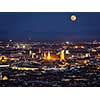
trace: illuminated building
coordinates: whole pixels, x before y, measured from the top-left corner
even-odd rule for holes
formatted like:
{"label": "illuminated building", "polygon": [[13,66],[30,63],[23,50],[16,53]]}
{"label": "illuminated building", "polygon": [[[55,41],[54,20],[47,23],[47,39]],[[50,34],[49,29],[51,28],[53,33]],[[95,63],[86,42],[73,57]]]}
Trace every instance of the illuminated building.
{"label": "illuminated building", "polygon": [[96,50],[94,49],[90,50],[93,52],[96,52]]}
{"label": "illuminated building", "polygon": [[8,57],[4,56],[0,56],[0,62],[3,62],[4,63],[8,61]]}
{"label": "illuminated building", "polygon": [[32,51],[30,49],[29,53],[30,57],[32,55]]}
{"label": "illuminated building", "polygon": [[94,42],[93,40],[93,44],[97,44],[97,43],[96,39]]}
{"label": "illuminated building", "polygon": [[63,49],[60,53],[60,60],[65,60],[64,54],[64,50]]}
{"label": "illuminated building", "polygon": [[2,56],[0,56],[0,62],[2,60]]}
{"label": "illuminated building", "polygon": [[12,69],[23,70],[28,70],[26,71],[30,70],[34,71],[39,69],[37,68],[33,68],[21,67],[17,68],[19,67],[12,67]]}
{"label": "illuminated building", "polygon": [[4,80],[8,80],[8,78],[9,77],[5,76],[1,79]]}
{"label": "illuminated building", "polygon": [[4,68],[9,67],[11,66],[7,64],[3,65],[5,64],[1,65],[0,64],[0,68]]}
{"label": "illuminated building", "polygon": [[75,46],[73,47],[77,49],[78,47],[79,46]]}
{"label": "illuminated building", "polygon": [[34,58],[35,54],[36,53],[32,53],[32,58]]}
{"label": "illuminated building", "polygon": [[89,57],[90,55],[90,53],[86,53],[85,57]]}
{"label": "illuminated building", "polygon": [[100,57],[100,54],[98,54],[98,57]]}
{"label": "illuminated building", "polygon": [[50,52],[48,52],[47,56],[47,60],[50,60],[51,58]]}
{"label": "illuminated building", "polygon": [[82,46],[80,48],[84,49],[86,47]]}
{"label": "illuminated building", "polygon": [[19,44],[18,46],[17,44],[17,48],[20,48]]}
{"label": "illuminated building", "polygon": [[85,60],[84,59],[83,64],[87,64],[89,61],[90,60]]}
{"label": "illuminated building", "polygon": [[41,49],[39,47],[39,53],[41,53]]}
{"label": "illuminated building", "polygon": [[23,62],[18,63],[20,64],[16,63],[14,64],[16,65],[12,65],[11,68],[14,70],[28,70],[26,71],[30,70],[34,71],[39,69],[41,66],[41,65],[35,62],[33,63],[28,61],[26,62],[23,61]]}
{"label": "illuminated building", "polygon": [[12,40],[9,40],[9,42],[12,42]]}
{"label": "illuminated building", "polygon": [[26,47],[25,45],[22,46],[24,50]]}
{"label": "illuminated building", "polygon": [[97,70],[100,70],[100,66],[99,67],[98,65]]}
{"label": "illuminated building", "polygon": [[43,59],[50,61],[60,60],[59,59],[59,57],[57,55],[53,54],[52,55],[49,51],[47,54],[45,52],[44,55]]}
{"label": "illuminated building", "polygon": [[64,53],[69,54],[69,50],[65,50],[67,51]]}
{"label": "illuminated building", "polygon": [[46,53],[44,51],[43,58],[46,59]]}
{"label": "illuminated building", "polygon": [[100,46],[98,46],[97,49],[100,49]]}
{"label": "illuminated building", "polygon": [[75,55],[72,55],[72,59],[74,56]]}
{"label": "illuminated building", "polygon": [[72,48],[78,49],[76,48],[80,48],[84,49],[86,47],[82,46],[78,46],[76,45]]}
{"label": "illuminated building", "polygon": [[63,67],[70,65],[67,63],[62,62],[62,64],[59,64],[57,65],[61,68],[65,68]]}
{"label": "illuminated building", "polygon": [[69,41],[66,41],[66,44],[69,44]]}

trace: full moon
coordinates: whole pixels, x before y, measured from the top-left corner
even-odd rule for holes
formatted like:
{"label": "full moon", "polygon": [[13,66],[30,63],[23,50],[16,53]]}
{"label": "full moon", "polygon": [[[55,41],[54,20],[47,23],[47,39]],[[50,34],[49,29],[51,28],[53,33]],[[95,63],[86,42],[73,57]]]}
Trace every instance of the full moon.
{"label": "full moon", "polygon": [[72,22],[76,21],[77,17],[74,15],[71,16],[71,21],[74,21]]}

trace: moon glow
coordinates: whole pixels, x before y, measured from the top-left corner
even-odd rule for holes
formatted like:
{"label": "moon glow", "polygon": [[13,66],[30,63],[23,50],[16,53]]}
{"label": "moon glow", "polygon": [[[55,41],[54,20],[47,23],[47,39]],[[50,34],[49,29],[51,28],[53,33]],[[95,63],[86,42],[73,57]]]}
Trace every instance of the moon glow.
{"label": "moon glow", "polygon": [[74,21],[72,22],[76,21],[77,18],[76,15],[72,15],[71,17],[71,21]]}

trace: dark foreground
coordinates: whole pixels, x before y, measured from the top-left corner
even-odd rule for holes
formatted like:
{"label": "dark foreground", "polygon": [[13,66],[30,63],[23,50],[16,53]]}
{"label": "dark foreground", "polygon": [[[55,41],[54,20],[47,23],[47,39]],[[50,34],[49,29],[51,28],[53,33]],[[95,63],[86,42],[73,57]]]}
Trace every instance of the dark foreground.
{"label": "dark foreground", "polygon": [[73,68],[57,69],[40,70],[36,71],[25,71],[13,70],[9,68],[7,68],[4,72],[2,68],[1,70],[2,74],[2,77],[8,76],[5,78],[0,80],[0,87],[99,87],[100,85],[100,71],[98,69],[94,68]]}

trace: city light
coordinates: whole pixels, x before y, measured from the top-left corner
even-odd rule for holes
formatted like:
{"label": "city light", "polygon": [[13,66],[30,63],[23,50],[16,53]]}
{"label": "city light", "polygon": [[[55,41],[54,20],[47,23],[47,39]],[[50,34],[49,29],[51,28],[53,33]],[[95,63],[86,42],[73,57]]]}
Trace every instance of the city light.
{"label": "city light", "polygon": [[70,54],[68,49],[67,51],[66,49],[66,54]]}
{"label": "city light", "polygon": [[1,79],[4,80],[8,80],[8,78],[9,77],[5,76]]}
{"label": "city light", "polygon": [[51,56],[49,51],[47,55],[47,60],[51,60]]}
{"label": "city light", "polygon": [[9,57],[4,56],[0,56],[0,62],[5,62],[3,63],[7,62],[8,58]]}
{"label": "city light", "polygon": [[23,45],[23,49],[25,49],[25,47],[27,46]]}
{"label": "city light", "polygon": [[64,51],[63,49],[60,53],[60,58],[61,62],[63,60],[65,60]]}
{"label": "city light", "polygon": [[[72,86],[72,83],[70,83],[71,81],[76,82],[86,81],[89,82],[89,78],[85,78],[84,76],[86,75],[90,75],[88,77],[95,74],[96,75],[99,71],[100,73],[100,61],[99,63],[100,58],[99,49],[97,44],[96,43],[97,47],[93,47],[94,45],[95,44],[91,43],[91,47],[89,46],[84,46],[84,41],[82,45],[71,42],[73,44],[69,45],[62,43],[57,43],[58,47],[52,45],[57,45],[55,44],[51,45],[50,43],[46,43],[42,44],[43,46],[43,47],[38,43],[29,44],[23,43],[16,43],[11,46],[11,48],[9,45],[9,48],[5,46],[4,48],[6,49],[6,53],[2,55],[0,55],[0,66],[1,70],[3,70],[0,76],[2,81],[7,81],[9,80],[17,82],[17,81],[26,80],[23,82],[27,82],[24,84],[27,85],[30,80],[38,82],[42,81],[41,85],[42,84],[45,82],[42,80],[46,80],[55,81],[57,87],[59,82],[61,85],[62,86],[67,86],[63,83],[65,82],[69,82],[68,84]],[[9,49],[11,49],[10,53],[9,54]],[[47,78],[49,77],[53,76],[52,77],[54,78]],[[19,45],[19,48],[15,45]],[[35,84],[34,82],[33,86]],[[75,86],[77,85],[75,84],[74,84]],[[76,76],[75,74],[76,72]]]}
{"label": "city light", "polygon": [[52,13],[32,13],[34,12],[26,13],[5,13],[7,12],[0,14],[1,18],[0,23],[1,27],[0,28],[1,32],[0,37],[0,87],[47,87],[92,87],[90,86],[96,87],[100,86],[100,38],[98,32],[100,32],[100,14],[94,13],[88,14],[90,13],[71,12],[65,13],[67,12],[61,13],[62,12]]}

